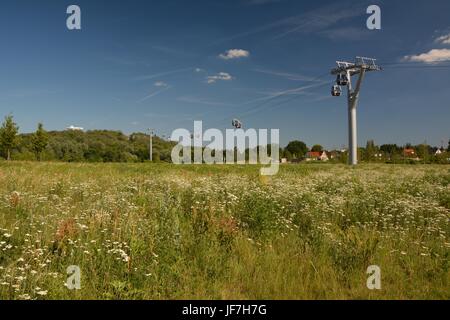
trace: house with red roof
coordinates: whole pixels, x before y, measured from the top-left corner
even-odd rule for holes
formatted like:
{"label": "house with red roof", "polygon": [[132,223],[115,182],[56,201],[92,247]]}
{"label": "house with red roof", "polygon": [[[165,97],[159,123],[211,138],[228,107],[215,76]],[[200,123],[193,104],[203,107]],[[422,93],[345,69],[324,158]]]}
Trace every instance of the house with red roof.
{"label": "house with red roof", "polygon": [[415,150],[412,148],[405,148],[403,151],[403,153],[404,157],[415,158],[417,157]]}
{"label": "house with red roof", "polygon": [[311,151],[306,154],[306,161],[329,161],[329,158],[326,152],[326,151],[319,152],[315,152]]}

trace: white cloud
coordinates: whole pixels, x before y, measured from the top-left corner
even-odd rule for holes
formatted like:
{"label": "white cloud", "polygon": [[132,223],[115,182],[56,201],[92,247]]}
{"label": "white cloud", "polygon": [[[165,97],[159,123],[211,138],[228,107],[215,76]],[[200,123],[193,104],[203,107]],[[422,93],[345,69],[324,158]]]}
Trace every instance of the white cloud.
{"label": "white cloud", "polygon": [[340,26],[343,21],[362,16],[364,15],[367,7],[364,2],[359,4],[349,3],[345,5],[340,1],[335,1],[334,4],[328,4],[319,8],[300,14],[273,21],[267,24],[224,38],[216,40],[211,44],[216,45],[220,43],[226,42],[264,32],[271,33],[275,31],[278,35],[272,39],[278,39],[294,33],[310,33],[319,32],[336,25]]}
{"label": "white cloud", "polygon": [[210,84],[214,83],[218,81],[229,81],[233,80],[233,77],[229,74],[225,72],[221,72],[213,76],[208,76],[207,79],[207,83]]}
{"label": "white cloud", "polygon": [[169,86],[164,86],[166,87],[162,87],[162,89],[156,91],[151,93],[145,97],[138,101],[136,102],[141,103],[155,96],[156,96],[165,91],[171,89],[171,87]]}
{"label": "white cloud", "polygon": [[167,87],[168,85],[168,84],[162,81],[157,81],[159,82],[155,82],[154,85],[154,86],[159,87]]}
{"label": "white cloud", "polygon": [[186,68],[174,70],[169,71],[160,73],[142,76],[140,76],[133,79],[136,81],[143,81],[157,78],[161,77],[175,74],[185,72],[190,71],[194,68],[191,67],[190,68]]}
{"label": "white cloud", "polygon": [[343,40],[355,41],[363,39],[374,34],[374,33],[367,29],[362,28],[348,27],[344,27],[340,28],[335,28],[327,29],[318,33],[327,37],[332,40],[338,41]]}
{"label": "white cloud", "polygon": [[317,80],[311,77],[306,76],[299,74],[275,71],[262,69],[254,69],[253,71],[274,76],[285,78],[289,80],[296,81],[311,81],[311,82],[319,80]]}
{"label": "white cloud", "polygon": [[224,53],[219,55],[220,58],[226,60],[237,59],[242,58],[246,58],[250,56],[250,52],[242,49],[230,49]]}
{"label": "white cloud", "polygon": [[439,36],[436,40],[436,42],[444,44],[450,44],[450,34],[446,35],[444,35],[440,37]]}
{"label": "white cloud", "polygon": [[213,101],[208,99],[191,96],[182,96],[184,97],[180,97],[176,100],[188,103],[197,104],[209,105],[214,106],[234,106],[233,104],[225,103],[217,101]]}
{"label": "white cloud", "polygon": [[262,5],[270,3],[279,2],[283,0],[245,0],[246,4],[249,5]]}
{"label": "white cloud", "polygon": [[406,61],[415,62],[434,63],[441,62],[450,61],[450,49],[433,49],[429,51],[429,52],[417,55],[405,56],[404,59]]}
{"label": "white cloud", "polygon": [[261,101],[268,100],[272,100],[272,99],[287,95],[308,95],[308,91],[306,90],[310,89],[325,86],[323,85],[328,85],[328,82],[324,81],[326,82],[321,82],[296,88],[292,89],[274,92],[264,93],[265,95],[264,97],[249,101],[248,101],[243,104],[250,104]]}

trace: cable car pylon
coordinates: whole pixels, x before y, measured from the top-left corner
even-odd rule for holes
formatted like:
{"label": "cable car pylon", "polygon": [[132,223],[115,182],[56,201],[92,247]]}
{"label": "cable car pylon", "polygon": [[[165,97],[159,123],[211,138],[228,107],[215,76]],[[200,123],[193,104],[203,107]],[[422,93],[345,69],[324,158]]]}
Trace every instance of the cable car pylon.
{"label": "cable car pylon", "polygon": [[[348,138],[349,160],[348,158],[349,165],[358,165],[357,150],[357,115],[356,111],[362,83],[364,79],[366,72],[377,71],[382,71],[381,67],[376,64],[376,59],[364,57],[356,57],[355,62],[353,63],[340,61],[336,61],[337,67],[331,70],[331,74],[337,76],[336,84],[332,88],[332,96],[341,96],[341,86],[347,86],[348,102],[348,131],[349,136]],[[358,74],[358,79],[354,90],[352,86],[352,76],[354,76]]]}

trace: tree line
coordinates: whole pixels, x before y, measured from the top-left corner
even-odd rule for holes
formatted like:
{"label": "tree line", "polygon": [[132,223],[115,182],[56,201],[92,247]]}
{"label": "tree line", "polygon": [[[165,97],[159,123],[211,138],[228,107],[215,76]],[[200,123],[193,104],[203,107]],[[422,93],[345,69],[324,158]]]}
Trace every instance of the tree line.
{"label": "tree line", "polygon": [[[142,133],[134,133],[128,136],[119,131],[103,130],[82,131],[76,130],[54,131],[46,131],[42,123],[38,124],[35,132],[30,134],[19,134],[19,126],[15,123],[12,115],[7,115],[0,128],[0,156],[8,160],[23,160],[79,162],[143,162],[149,160],[149,135]],[[358,148],[358,158],[363,161],[370,162],[396,162],[414,161],[410,159],[405,159],[404,149],[413,149],[416,156],[426,163],[435,162],[448,163],[450,148],[450,140],[446,150],[439,156],[435,155],[437,148],[424,144],[414,146],[410,144],[399,146],[395,144],[386,144],[378,146],[371,140],[366,143],[366,148]],[[280,148],[280,158],[284,158],[288,161],[302,160],[306,157],[308,152],[323,152],[324,148],[319,143],[310,148],[302,141],[296,140],[291,142],[284,148]],[[171,162],[171,152],[176,143],[162,139],[158,137],[153,137],[153,161]],[[348,154],[343,150],[328,151],[331,161],[346,163]],[[270,151],[269,145],[266,149]],[[249,150],[245,150],[247,155]]]}
{"label": "tree line", "polygon": [[[365,148],[358,147],[358,160],[365,162],[376,162],[399,163],[417,163],[420,161],[424,163],[450,163],[450,139],[447,146],[435,147],[429,145],[425,143],[417,145],[413,145],[410,143],[400,146],[396,144],[390,144],[376,145],[373,140],[368,140]],[[310,148],[302,141],[293,141],[288,144],[286,148],[281,151],[282,157],[290,161],[298,159],[304,159],[308,152],[322,152],[326,150],[320,145],[315,145]],[[334,150],[326,151],[328,155],[333,157],[330,160],[337,162],[347,163],[348,155],[347,150]],[[414,154],[405,154],[405,150],[412,150]],[[438,149],[441,153],[437,154]]]}
{"label": "tree line", "polygon": [[[119,131],[102,130],[82,131],[75,130],[55,131],[45,131],[43,124],[39,123],[35,132],[30,134],[19,134],[19,128],[11,115],[5,117],[0,130],[0,156],[8,160],[35,160],[75,162],[141,162],[149,160],[149,135],[141,133],[134,133],[128,137]],[[171,153],[174,143],[157,137],[153,137],[153,161],[161,161],[170,162]]]}

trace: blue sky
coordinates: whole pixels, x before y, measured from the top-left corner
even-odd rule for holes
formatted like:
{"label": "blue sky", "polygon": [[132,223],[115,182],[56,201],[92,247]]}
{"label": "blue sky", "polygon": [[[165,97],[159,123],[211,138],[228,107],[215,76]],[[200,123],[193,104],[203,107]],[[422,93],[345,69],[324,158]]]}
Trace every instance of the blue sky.
{"label": "blue sky", "polygon": [[[80,126],[86,129],[114,129],[129,133],[154,128],[159,135],[168,135],[176,128],[193,129],[193,120],[204,120],[204,127],[229,128],[233,117],[241,119],[246,128],[279,128],[283,146],[292,139],[301,139],[309,145],[319,143],[328,148],[339,148],[347,143],[347,114],[345,97],[331,98],[329,92],[335,78],[328,74],[336,60],[353,60],[356,55],[376,57],[385,68],[384,72],[368,74],[363,87],[358,112],[360,145],[373,138],[378,143],[427,143],[438,145],[449,140],[450,100],[450,2],[446,0],[420,1],[352,1],[240,0],[91,1],[10,0],[2,2],[0,13],[0,35],[2,40],[0,66],[0,116],[12,112],[23,133],[33,131],[39,121],[49,130],[61,130],[71,125]],[[82,12],[82,31],[69,31],[66,27],[66,8],[72,4],[80,5]],[[371,4],[378,4],[382,10],[382,30],[369,31],[366,27],[366,8]]]}

